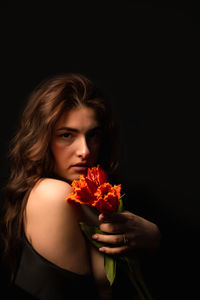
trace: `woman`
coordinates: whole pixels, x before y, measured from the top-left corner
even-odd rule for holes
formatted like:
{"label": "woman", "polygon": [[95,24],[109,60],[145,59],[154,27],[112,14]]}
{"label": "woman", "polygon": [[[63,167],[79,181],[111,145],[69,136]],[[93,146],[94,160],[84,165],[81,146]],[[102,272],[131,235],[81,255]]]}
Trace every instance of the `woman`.
{"label": "woman", "polygon": [[[14,284],[31,296],[41,299],[63,299],[72,294],[74,299],[78,298],[80,292],[89,299],[111,299],[112,292],[105,275],[103,253],[112,254],[120,254],[138,248],[156,249],[159,244],[159,230],[156,225],[144,219],[129,212],[115,213],[109,217],[103,214],[97,216],[87,206],[73,206],[64,200],[72,189],[71,184],[74,179],[78,179],[80,175],[86,173],[88,167],[92,167],[98,164],[108,173],[111,179],[117,166],[116,153],[115,129],[108,103],[100,92],[90,80],[79,74],[62,74],[47,79],[38,86],[31,94],[22,116],[20,129],[13,140],[10,156],[11,160],[11,174],[7,189],[7,205],[5,217],[5,251],[12,269],[12,279]],[[79,224],[82,220],[99,226],[105,234],[96,234],[92,238],[107,244],[98,250],[89,244],[81,231]]]}

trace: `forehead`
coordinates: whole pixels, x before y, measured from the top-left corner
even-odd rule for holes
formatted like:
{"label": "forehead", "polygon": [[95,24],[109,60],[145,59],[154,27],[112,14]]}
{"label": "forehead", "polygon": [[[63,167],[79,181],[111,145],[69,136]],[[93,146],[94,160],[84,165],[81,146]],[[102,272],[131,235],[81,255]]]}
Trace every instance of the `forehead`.
{"label": "forehead", "polygon": [[57,128],[64,126],[74,128],[84,127],[88,128],[93,127],[99,125],[99,124],[95,110],[92,108],[84,106],[80,106],[82,107],[75,108],[70,110],[63,113],[57,122],[56,127]]}

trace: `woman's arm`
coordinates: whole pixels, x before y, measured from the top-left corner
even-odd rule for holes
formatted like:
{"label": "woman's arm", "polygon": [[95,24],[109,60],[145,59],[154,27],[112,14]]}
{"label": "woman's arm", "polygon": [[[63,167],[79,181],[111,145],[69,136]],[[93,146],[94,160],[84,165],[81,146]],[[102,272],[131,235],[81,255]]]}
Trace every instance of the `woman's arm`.
{"label": "woman's arm", "polygon": [[71,186],[63,181],[52,179],[43,179],[34,187],[28,200],[25,217],[25,231],[28,239],[37,252],[48,260],[62,268],[78,273],[83,274],[89,272],[88,267],[88,256],[85,241],[79,226],[79,211],[78,206],[74,207],[69,204],[65,200],[68,193],[71,192]]}

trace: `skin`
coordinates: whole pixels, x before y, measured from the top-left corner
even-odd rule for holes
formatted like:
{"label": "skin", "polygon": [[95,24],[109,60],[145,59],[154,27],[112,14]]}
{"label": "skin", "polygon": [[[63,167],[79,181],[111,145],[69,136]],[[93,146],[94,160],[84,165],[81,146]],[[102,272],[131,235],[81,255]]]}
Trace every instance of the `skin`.
{"label": "skin", "polygon": [[[83,169],[79,172],[71,166],[79,162],[87,163],[88,167],[94,166],[97,160],[101,141],[101,131],[93,109],[83,106],[82,108],[76,109],[64,114],[57,123],[51,145],[52,152],[55,160],[55,172],[60,176],[64,178],[69,182],[78,178]],[[160,232],[157,225],[145,219],[130,212],[124,212],[122,213],[116,213],[109,215],[100,214],[99,218],[100,224],[100,229],[104,232],[111,234],[109,235],[98,234],[93,235],[93,239],[103,242],[116,245],[116,247],[103,247],[98,250],[110,254],[119,254],[139,248],[155,251],[159,249],[160,241]],[[78,125],[77,120],[82,120],[82,124]],[[66,130],[65,127],[73,128],[73,130]],[[125,239],[128,241],[124,246]]]}
{"label": "skin", "polygon": [[35,250],[49,261],[60,267],[79,274],[83,274],[90,273],[90,268],[87,245],[79,227],[79,217],[78,210],[63,200],[67,194],[71,192],[71,186],[67,183],[63,181],[47,178],[43,178],[35,185],[30,194],[26,207],[24,221],[24,227],[27,238]]}
{"label": "skin", "polygon": [[[147,249],[151,252],[155,252],[159,249],[160,245],[160,233],[159,229],[157,225],[145,219],[130,212],[126,211],[121,213],[114,213],[111,215],[100,214],[99,219],[101,222],[100,229],[104,232],[109,233],[109,235],[97,234],[93,235],[93,239],[106,243],[114,244],[116,246],[113,248],[107,247],[103,247],[99,249],[102,252],[112,255],[121,254],[132,250],[139,249]],[[124,244],[125,239],[126,243]]]}
{"label": "skin", "polygon": [[[55,173],[61,180],[47,178],[43,178],[35,185],[30,194],[25,211],[24,224],[25,232],[28,239],[37,252],[48,260],[62,268],[69,270],[78,274],[85,274],[92,273],[97,285],[99,291],[100,299],[111,299],[111,291],[104,269],[104,258],[103,253],[114,254],[118,254],[132,250],[136,248],[146,248],[152,250],[157,249],[159,242],[159,231],[156,225],[144,219],[129,212],[117,213],[110,215],[101,214],[97,217],[88,206],[75,207],[62,200],[72,191],[71,182],[76,179],[90,167],[95,166],[97,161],[101,144],[101,138],[102,132],[94,110],[87,107],[83,106],[64,113],[58,121],[54,129],[53,135],[50,146],[54,159],[54,169]],[[103,247],[98,250],[87,244],[79,225],[79,221],[85,221],[90,224],[99,225],[101,230],[109,235],[100,234],[93,236],[94,239],[115,245],[115,248]],[[124,233],[128,239],[128,243],[124,244]],[[81,163],[86,166],[78,167],[76,166]]]}
{"label": "skin", "polygon": [[66,180],[70,183],[75,179],[79,178],[80,174],[85,172],[87,168],[78,170],[79,169],[73,165],[80,163],[84,163],[87,167],[91,167],[95,165],[98,157],[99,149],[101,142],[101,129],[98,121],[97,121],[95,113],[93,109],[83,106],[83,107],[74,109],[69,112],[64,113],[59,120],[56,125],[51,143],[51,149],[54,157],[55,165],[55,173]]}
{"label": "skin", "polygon": [[[63,201],[72,190],[70,183],[75,179],[78,179],[84,168],[74,167],[77,163],[83,163],[89,166],[94,165],[98,156],[99,149],[101,142],[101,130],[94,111],[90,108],[83,107],[72,110],[62,115],[55,126],[51,143],[51,148],[55,163],[55,173],[65,180],[61,180],[46,178],[42,178],[33,188],[28,199],[25,212],[25,230],[27,238],[39,253],[59,266],[78,273],[85,273],[86,270],[89,271],[87,267],[88,263],[79,266],[78,262],[88,261],[87,255],[87,249],[84,238],[80,230],[79,222],[82,217],[80,210],[67,203],[67,201]],[[74,264],[71,259],[68,261],[67,257],[74,257]]]}

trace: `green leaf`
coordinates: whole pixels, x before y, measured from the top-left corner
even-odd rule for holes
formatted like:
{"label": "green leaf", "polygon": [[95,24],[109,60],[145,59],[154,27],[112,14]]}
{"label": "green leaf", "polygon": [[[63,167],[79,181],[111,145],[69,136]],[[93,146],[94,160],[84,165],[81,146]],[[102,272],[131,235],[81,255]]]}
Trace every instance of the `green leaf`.
{"label": "green leaf", "polygon": [[105,254],[104,257],[104,267],[106,274],[107,277],[109,281],[111,286],[112,286],[113,283],[115,279],[116,273],[116,262],[113,258],[113,257],[110,256]]}
{"label": "green leaf", "polygon": [[[88,224],[82,222],[78,223],[80,224],[82,230],[90,242],[97,248],[99,248],[105,245],[97,241],[92,238],[92,235],[96,233],[105,234],[97,227],[88,225]],[[105,254],[104,255],[104,267],[106,275],[110,283],[110,285],[112,285],[114,281],[116,273],[116,262],[112,257]]]}
{"label": "green leaf", "polygon": [[119,206],[117,210],[118,213],[120,213],[124,210],[123,205],[123,203],[122,198],[125,194],[121,196],[119,200]]}

